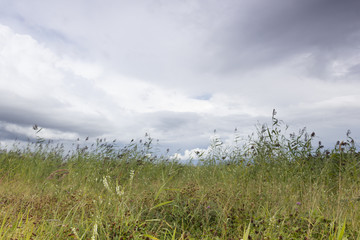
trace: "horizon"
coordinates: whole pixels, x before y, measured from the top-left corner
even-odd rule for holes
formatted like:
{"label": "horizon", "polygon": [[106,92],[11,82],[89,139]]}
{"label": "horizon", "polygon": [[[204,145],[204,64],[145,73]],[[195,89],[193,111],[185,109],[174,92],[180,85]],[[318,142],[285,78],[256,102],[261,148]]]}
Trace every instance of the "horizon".
{"label": "horizon", "polygon": [[[216,155],[216,161],[232,161],[234,154],[238,157],[236,158],[252,160],[246,156],[259,144],[263,147],[270,143],[276,155],[277,150],[285,151],[285,154],[293,151],[287,147],[290,142],[292,147],[297,146],[299,151],[310,151],[312,156],[317,157],[319,153],[324,156],[329,154],[338,152],[341,146],[345,147],[346,151],[355,151],[359,149],[359,144],[354,140],[350,128],[346,133],[346,138],[339,139],[331,145],[325,144],[321,141],[315,132],[310,132],[304,127],[296,131],[283,121],[277,118],[277,111],[273,109],[272,120],[270,124],[266,123],[257,123],[252,133],[245,137],[238,132],[237,128],[234,129],[232,138],[224,140],[215,129],[209,139],[208,145],[204,148],[184,149],[171,149],[161,144],[159,139],[152,138],[150,134],[146,133],[142,138],[136,139],[131,139],[128,143],[120,142],[115,139],[98,138],[94,139],[87,137],[83,139],[78,138],[73,140],[57,140],[46,138],[43,133],[47,131],[36,124],[32,126],[34,133],[33,137],[23,140],[16,139],[5,143],[0,141],[0,150],[9,151],[44,151],[48,153],[53,152],[57,154],[61,154],[65,162],[74,155],[87,153],[90,154],[96,154],[102,152],[105,148],[110,147],[111,151],[102,156],[108,158],[112,158],[123,154],[128,151],[138,151],[151,161],[155,159],[159,160],[163,158],[185,164],[191,163],[196,165],[201,163],[201,159],[211,158]],[[279,150],[273,141],[278,142]],[[306,146],[306,141],[310,141],[310,145]],[[267,135],[271,133],[271,138]],[[264,136],[264,142],[261,140]]]}

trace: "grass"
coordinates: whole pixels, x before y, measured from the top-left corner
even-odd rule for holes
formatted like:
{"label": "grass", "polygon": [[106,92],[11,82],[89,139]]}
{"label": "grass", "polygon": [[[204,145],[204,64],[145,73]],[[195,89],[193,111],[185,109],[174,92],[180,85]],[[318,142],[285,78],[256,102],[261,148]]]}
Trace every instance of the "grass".
{"label": "grass", "polygon": [[332,150],[325,150],[321,145],[313,147],[314,134],[307,134],[304,129],[287,137],[282,122],[276,119],[274,111],[271,126],[259,126],[257,133],[251,136],[243,146],[226,147],[216,138],[211,145],[211,151],[207,153],[198,152],[200,165],[182,164],[165,156],[150,157],[152,138],[148,138],[138,143],[133,142],[121,149],[116,149],[115,144],[99,139],[92,148],[81,147],[66,155],[62,146],[49,147],[42,139],[26,148],[2,149],[0,155],[0,239],[360,239],[360,155],[356,150],[354,141],[348,132],[346,141],[338,142]]}

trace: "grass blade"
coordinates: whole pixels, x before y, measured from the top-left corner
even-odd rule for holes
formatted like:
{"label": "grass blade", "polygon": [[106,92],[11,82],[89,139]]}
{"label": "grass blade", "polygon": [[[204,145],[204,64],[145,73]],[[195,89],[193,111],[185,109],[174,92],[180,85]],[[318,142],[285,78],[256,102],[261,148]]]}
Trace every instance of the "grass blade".
{"label": "grass blade", "polygon": [[152,210],[159,207],[169,204],[173,202],[173,200],[171,201],[169,201],[158,204],[155,206],[150,209]]}

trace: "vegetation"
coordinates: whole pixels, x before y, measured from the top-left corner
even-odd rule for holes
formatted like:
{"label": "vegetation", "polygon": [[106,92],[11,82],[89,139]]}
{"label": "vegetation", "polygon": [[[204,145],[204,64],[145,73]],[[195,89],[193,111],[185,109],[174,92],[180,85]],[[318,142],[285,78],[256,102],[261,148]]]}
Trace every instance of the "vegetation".
{"label": "vegetation", "polygon": [[318,147],[313,146],[315,133],[307,134],[304,128],[297,134],[286,134],[287,129],[276,117],[274,111],[271,126],[259,126],[256,134],[250,136],[245,145],[226,146],[216,137],[209,152],[197,152],[199,164],[183,164],[165,154],[157,158],[152,152],[152,140],[149,136],[143,141],[133,142],[119,150],[114,143],[99,138],[93,146],[79,145],[77,149],[66,154],[63,146],[46,144],[42,138],[24,148],[0,149],[0,239],[360,239],[360,155],[356,150],[355,143],[348,131],[347,140],[338,142],[332,150],[327,150],[319,143]]}

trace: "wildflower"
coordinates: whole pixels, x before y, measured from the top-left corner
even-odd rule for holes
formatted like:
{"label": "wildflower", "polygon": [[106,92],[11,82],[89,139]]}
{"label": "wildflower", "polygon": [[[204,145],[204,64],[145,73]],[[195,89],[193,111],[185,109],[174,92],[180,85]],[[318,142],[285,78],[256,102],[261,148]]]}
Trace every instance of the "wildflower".
{"label": "wildflower", "polygon": [[118,185],[117,184],[115,191],[116,189],[116,193],[119,197],[120,196],[124,195],[124,190],[119,188],[121,187]]}
{"label": "wildflower", "polygon": [[105,175],[103,178],[103,184],[106,189],[110,191],[111,191],[110,188],[109,184],[107,180],[107,178]]}
{"label": "wildflower", "polygon": [[134,170],[130,170],[130,179],[129,180],[131,185],[134,177],[135,171]]}
{"label": "wildflower", "polygon": [[95,223],[93,229],[93,234],[91,238],[91,240],[95,240],[97,235],[98,235],[98,231],[97,230],[98,226],[96,222]]}
{"label": "wildflower", "polygon": [[300,205],[301,205],[301,202],[298,202],[295,204]]}

